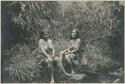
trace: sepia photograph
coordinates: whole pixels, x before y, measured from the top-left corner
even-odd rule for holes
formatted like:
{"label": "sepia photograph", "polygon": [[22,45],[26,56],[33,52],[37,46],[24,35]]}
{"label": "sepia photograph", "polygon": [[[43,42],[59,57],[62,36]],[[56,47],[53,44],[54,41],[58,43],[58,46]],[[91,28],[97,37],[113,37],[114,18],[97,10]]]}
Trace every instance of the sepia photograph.
{"label": "sepia photograph", "polygon": [[1,83],[124,83],[124,1],[1,1]]}

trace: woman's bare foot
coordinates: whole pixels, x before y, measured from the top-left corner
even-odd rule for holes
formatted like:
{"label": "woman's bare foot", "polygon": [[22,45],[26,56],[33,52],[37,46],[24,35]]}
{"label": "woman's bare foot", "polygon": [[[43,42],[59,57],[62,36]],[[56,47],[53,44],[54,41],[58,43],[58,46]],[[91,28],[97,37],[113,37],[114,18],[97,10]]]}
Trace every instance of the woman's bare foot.
{"label": "woman's bare foot", "polygon": [[73,74],[66,73],[68,72],[63,71],[65,75],[70,76]]}
{"label": "woman's bare foot", "polygon": [[64,74],[70,77],[71,76],[76,72],[74,71],[73,69],[71,74],[70,74],[66,72],[63,70]]}
{"label": "woman's bare foot", "polygon": [[54,83],[54,79],[51,79],[50,83]]}
{"label": "woman's bare foot", "polygon": [[74,72],[76,71],[72,70],[72,75],[76,73]]}

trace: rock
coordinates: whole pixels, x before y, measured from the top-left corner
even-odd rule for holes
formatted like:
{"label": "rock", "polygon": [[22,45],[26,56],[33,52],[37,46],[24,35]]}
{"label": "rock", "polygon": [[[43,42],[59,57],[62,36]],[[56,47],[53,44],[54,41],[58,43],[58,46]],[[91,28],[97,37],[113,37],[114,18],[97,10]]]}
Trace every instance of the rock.
{"label": "rock", "polygon": [[120,79],[117,79],[112,82],[114,83],[120,83]]}
{"label": "rock", "polygon": [[83,74],[73,74],[71,77],[71,79],[76,80],[80,80],[82,79],[87,75]]}
{"label": "rock", "polygon": [[113,72],[109,72],[110,75],[120,76],[124,76],[124,71],[121,67],[120,69],[118,69]]}

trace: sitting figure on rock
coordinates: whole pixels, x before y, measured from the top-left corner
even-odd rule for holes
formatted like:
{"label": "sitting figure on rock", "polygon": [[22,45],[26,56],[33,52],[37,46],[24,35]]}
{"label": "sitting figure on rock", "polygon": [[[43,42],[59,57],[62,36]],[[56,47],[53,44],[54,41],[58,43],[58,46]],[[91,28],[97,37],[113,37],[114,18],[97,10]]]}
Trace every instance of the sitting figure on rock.
{"label": "sitting figure on rock", "polygon": [[[62,67],[63,72],[67,75],[70,76],[75,73],[74,69],[73,68],[73,62],[75,62],[75,60],[81,61],[80,60],[80,54],[81,50],[80,52],[81,44],[81,39],[79,37],[79,33],[77,29],[74,29],[71,34],[70,39],[69,37],[70,40],[68,46],[68,48],[64,50],[63,49],[60,53],[60,56],[61,64],[63,59],[67,61],[70,66],[72,71],[71,74],[67,73],[64,68],[65,67]],[[63,66],[63,64],[61,65]]]}

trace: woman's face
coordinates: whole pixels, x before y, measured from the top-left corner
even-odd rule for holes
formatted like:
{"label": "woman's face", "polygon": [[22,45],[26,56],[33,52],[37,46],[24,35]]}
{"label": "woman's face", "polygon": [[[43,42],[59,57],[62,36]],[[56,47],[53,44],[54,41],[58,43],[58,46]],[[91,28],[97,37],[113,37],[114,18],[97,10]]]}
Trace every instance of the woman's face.
{"label": "woman's face", "polygon": [[77,32],[74,30],[73,30],[71,35],[72,35],[73,38],[77,36]]}
{"label": "woman's face", "polygon": [[47,39],[49,38],[49,33],[47,32],[44,33],[44,38]]}

